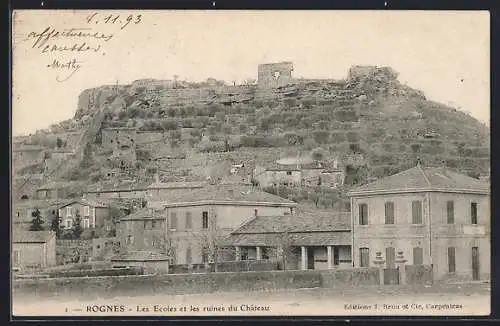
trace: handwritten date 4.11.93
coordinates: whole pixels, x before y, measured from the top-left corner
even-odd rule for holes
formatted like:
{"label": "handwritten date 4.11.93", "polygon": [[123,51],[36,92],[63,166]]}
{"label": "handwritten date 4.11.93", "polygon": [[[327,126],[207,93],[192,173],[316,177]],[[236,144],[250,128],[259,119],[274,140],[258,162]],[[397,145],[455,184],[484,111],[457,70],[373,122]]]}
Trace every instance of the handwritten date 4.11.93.
{"label": "handwritten date 4.11.93", "polygon": [[111,14],[103,15],[98,13],[94,13],[88,16],[87,16],[86,20],[88,24],[112,24],[121,25],[120,29],[122,30],[127,27],[130,23],[137,24],[142,23],[142,18],[141,14],[124,16]]}

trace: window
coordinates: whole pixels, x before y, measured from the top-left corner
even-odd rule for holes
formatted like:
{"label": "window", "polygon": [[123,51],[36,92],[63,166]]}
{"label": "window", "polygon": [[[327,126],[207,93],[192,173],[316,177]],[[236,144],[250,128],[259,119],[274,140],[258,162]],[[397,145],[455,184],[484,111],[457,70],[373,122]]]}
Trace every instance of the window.
{"label": "window", "polygon": [[208,213],[207,211],[203,211],[202,214],[202,228],[204,229],[208,229]]}
{"label": "window", "polygon": [[192,260],[192,252],[190,247],[189,246],[186,250],[186,262],[187,264],[191,264]]}
{"label": "window", "polygon": [[66,228],[68,228],[68,229],[72,227],[72,222],[74,222],[70,219],[67,219],[66,222]]}
{"label": "window", "polygon": [[126,244],[130,245],[134,243],[134,236],[132,235],[128,235],[126,239]]}
{"label": "window", "polygon": [[17,211],[17,217],[20,217],[20,213],[21,212]]}
{"label": "window", "polygon": [[257,218],[258,214],[258,209],[254,209],[254,216],[256,216]]}
{"label": "window", "polygon": [[452,201],[447,201],[447,224],[454,224],[454,202]]}
{"label": "window", "polygon": [[83,221],[83,228],[90,228],[90,220],[88,218],[84,218]]}
{"label": "window", "polygon": [[455,248],[453,247],[449,247],[448,250],[448,272],[451,273],[455,273]]}
{"label": "window", "polygon": [[413,265],[423,265],[423,249],[419,247],[415,247],[414,249],[413,247]]}
{"label": "window", "polygon": [[420,201],[413,201],[412,204],[412,224],[422,224],[422,202]]}
{"label": "window", "polygon": [[477,224],[477,203],[473,202],[472,204],[471,202],[471,224]]}
{"label": "window", "polygon": [[394,203],[392,202],[386,202],[385,205],[385,224],[394,224]]}
{"label": "window", "polygon": [[192,229],[192,216],[191,212],[186,212],[186,229]]}
{"label": "window", "polygon": [[84,206],[84,211],[83,209],[84,213],[84,216],[90,216],[90,210],[89,206]]}
{"label": "window", "polygon": [[170,229],[174,229],[173,230],[177,229],[177,216],[175,212],[172,212],[171,214],[170,225]]}
{"label": "window", "polygon": [[148,221],[144,221],[144,229],[148,229],[147,228]]}
{"label": "window", "polygon": [[368,223],[368,208],[367,204],[359,204],[359,224],[362,225],[367,225]]}
{"label": "window", "polygon": [[66,216],[71,217],[72,215],[72,207],[67,207],[66,210]]}
{"label": "window", "polygon": [[151,228],[154,229],[156,228],[156,221],[154,220],[152,221],[151,222]]}
{"label": "window", "polygon": [[369,248],[360,248],[360,267],[369,267]]}
{"label": "window", "polygon": [[387,268],[391,268],[394,269],[395,267],[395,248],[391,247],[387,247],[389,248],[386,248],[386,264]]}
{"label": "window", "polygon": [[290,176],[292,175],[292,171],[287,171],[286,174]]}

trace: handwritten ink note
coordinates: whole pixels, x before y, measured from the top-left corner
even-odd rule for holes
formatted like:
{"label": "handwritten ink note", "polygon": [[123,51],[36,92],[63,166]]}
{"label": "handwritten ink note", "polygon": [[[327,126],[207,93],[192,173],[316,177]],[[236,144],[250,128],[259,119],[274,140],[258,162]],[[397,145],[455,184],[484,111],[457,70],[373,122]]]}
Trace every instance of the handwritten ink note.
{"label": "handwritten ink note", "polygon": [[60,28],[55,24],[38,31],[30,31],[23,40],[29,43],[31,50],[46,58],[45,65],[45,69],[56,71],[56,81],[63,82],[70,78],[84,67],[86,62],[94,56],[102,55],[106,55],[106,46],[121,34],[125,34],[127,30],[133,26],[143,22],[143,16],[140,14],[130,14],[126,15],[95,12],[82,19],[76,26]]}

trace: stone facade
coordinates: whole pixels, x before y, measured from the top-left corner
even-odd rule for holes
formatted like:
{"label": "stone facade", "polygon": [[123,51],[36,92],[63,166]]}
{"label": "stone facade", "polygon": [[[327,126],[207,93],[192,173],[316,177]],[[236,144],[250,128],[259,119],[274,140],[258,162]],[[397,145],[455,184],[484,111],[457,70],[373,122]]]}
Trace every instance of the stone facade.
{"label": "stone facade", "polygon": [[291,62],[281,62],[279,63],[262,64],[258,66],[258,84],[259,88],[276,88],[285,86],[291,83],[292,79],[293,63]]}
{"label": "stone facade", "polygon": [[[385,263],[385,268],[395,268],[395,255],[401,251],[408,265],[432,265],[434,279],[486,280],[490,278],[490,196],[486,185],[482,186],[478,180],[459,175],[443,169],[434,169],[432,173],[424,172],[419,166],[366,186],[360,190],[351,191],[351,209],[353,228],[353,251],[354,267],[365,267],[372,266],[377,252],[381,253]],[[427,180],[422,181],[423,186],[428,181],[430,185],[423,187],[416,187],[418,175]],[[443,178],[449,178],[452,186],[443,186]]]}

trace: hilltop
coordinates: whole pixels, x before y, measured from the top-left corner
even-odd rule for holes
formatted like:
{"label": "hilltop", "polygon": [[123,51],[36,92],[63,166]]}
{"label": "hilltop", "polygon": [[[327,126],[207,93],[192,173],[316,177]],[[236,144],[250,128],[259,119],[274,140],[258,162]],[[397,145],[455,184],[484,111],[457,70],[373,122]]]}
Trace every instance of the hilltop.
{"label": "hilltop", "polygon": [[407,169],[419,159],[426,165],[444,165],[475,177],[490,171],[489,128],[472,117],[454,108],[428,100],[422,92],[400,83],[397,72],[389,67],[359,66],[351,67],[346,78],[341,80],[319,79],[296,79],[292,77],[293,64],[287,62],[259,66],[258,82],[249,81],[243,85],[232,85],[210,78],[200,84],[174,80],[139,80],[127,85],[109,85],[86,90],[81,93],[75,117],[32,136],[12,140],[17,147],[24,148],[28,145],[41,147],[44,156],[14,156],[18,191],[22,194],[29,183],[35,185],[51,180],[70,180],[96,184],[112,181],[117,184],[127,181],[136,184],[150,184],[156,174],[164,181],[186,181],[231,178],[231,165],[244,165],[238,180],[250,175],[256,164],[268,164],[291,157],[310,157],[313,151],[322,151],[322,161],[337,160],[346,173],[345,184],[346,188]]}

